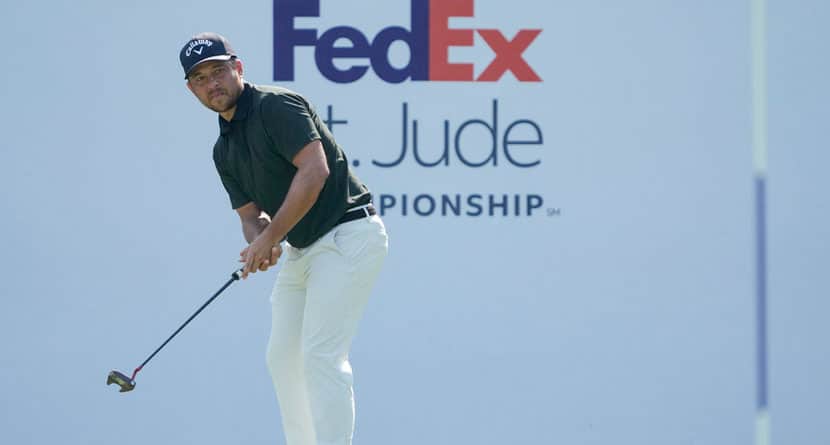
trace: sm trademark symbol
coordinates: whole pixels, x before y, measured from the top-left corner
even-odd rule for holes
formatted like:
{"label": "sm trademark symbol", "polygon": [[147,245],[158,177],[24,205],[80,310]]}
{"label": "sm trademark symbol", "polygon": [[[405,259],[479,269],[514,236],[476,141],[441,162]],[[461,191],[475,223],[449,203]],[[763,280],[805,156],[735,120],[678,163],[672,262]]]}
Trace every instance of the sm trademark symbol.
{"label": "sm trademark symbol", "polygon": [[546,209],[548,218],[549,217],[560,217],[562,213],[561,209],[559,208],[549,208],[547,209]]}

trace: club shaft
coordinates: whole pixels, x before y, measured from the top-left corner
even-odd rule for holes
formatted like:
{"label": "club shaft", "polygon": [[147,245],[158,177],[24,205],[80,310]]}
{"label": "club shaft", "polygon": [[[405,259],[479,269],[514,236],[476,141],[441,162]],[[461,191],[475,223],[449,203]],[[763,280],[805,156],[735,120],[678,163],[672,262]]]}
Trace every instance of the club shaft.
{"label": "club shaft", "polygon": [[228,287],[235,281],[239,279],[239,275],[236,271],[229,280],[211,297],[196,311],[166,340],[138,367],[136,369],[133,374],[133,379],[136,373],[142,369],[156,354],[160,351],[186,326],[202,311],[210,304]]}

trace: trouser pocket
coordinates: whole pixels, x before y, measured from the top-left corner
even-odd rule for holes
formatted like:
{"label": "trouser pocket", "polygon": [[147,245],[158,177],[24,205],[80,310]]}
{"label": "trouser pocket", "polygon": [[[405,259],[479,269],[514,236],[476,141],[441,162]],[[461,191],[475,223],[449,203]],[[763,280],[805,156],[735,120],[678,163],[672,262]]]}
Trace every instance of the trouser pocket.
{"label": "trouser pocket", "polygon": [[387,246],[387,242],[388,238],[383,225],[378,216],[371,217],[339,225],[334,229],[333,240],[334,245],[337,250],[343,257],[354,260],[362,256],[369,255],[385,254]]}

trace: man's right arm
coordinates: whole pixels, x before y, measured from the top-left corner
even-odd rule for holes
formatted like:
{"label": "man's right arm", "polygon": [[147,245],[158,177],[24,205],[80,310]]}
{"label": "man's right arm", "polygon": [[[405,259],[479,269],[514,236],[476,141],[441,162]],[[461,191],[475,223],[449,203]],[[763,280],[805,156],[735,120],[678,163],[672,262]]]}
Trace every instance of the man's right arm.
{"label": "man's right arm", "polygon": [[[256,206],[252,201],[236,209],[240,217],[244,237],[249,244],[270,224],[270,218]],[[260,264],[258,268],[259,271],[265,271],[271,266],[275,265],[282,253],[282,248],[278,242],[271,249],[271,257]],[[251,272],[256,272],[256,269]]]}
{"label": "man's right arm", "polygon": [[250,243],[267,227],[271,220],[252,202],[250,202],[236,209],[241,221],[243,234],[247,242]]}

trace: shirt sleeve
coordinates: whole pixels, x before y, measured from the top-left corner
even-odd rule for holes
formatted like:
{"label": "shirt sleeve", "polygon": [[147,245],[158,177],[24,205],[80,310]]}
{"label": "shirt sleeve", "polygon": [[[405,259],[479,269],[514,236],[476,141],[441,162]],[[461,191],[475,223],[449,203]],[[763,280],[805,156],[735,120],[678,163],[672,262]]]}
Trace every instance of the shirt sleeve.
{"label": "shirt sleeve", "polygon": [[261,113],[265,130],[274,144],[275,151],[291,163],[297,153],[311,141],[322,139],[315,125],[310,106],[302,97],[295,93],[283,93],[278,95],[270,95],[261,102]]}
{"label": "shirt sleeve", "polygon": [[232,208],[237,209],[252,201],[244,191],[238,182],[227,170],[220,160],[214,158],[214,162],[222,183],[229,197]]}

